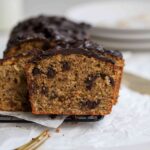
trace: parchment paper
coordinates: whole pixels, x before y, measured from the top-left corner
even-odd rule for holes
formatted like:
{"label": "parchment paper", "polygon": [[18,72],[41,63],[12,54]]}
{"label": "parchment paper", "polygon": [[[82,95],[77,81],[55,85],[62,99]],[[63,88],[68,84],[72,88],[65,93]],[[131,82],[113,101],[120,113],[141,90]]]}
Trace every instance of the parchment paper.
{"label": "parchment paper", "polygon": [[[87,147],[93,149],[105,148],[109,148],[126,145],[130,145],[137,144],[150,141],[150,96],[146,95],[142,95],[136,92],[132,91],[125,87],[122,87],[119,100],[116,106],[113,107],[113,112],[109,115],[105,116],[103,120],[97,122],[85,123],[65,123],[60,127],[61,129],[60,133],[56,133],[55,130],[50,128],[51,137],[40,147],[40,150],[47,150],[51,149],[54,150],[65,149],[69,150],[80,149],[84,149]],[[12,149],[18,146],[23,144],[38,134],[46,128],[36,124],[6,124],[0,124],[0,133],[4,136],[0,136],[0,144],[2,150]]]}
{"label": "parchment paper", "polygon": [[0,111],[0,114],[3,115],[11,116],[26,120],[31,121],[38,124],[48,127],[55,128],[59,127],[63,122],[67,116],[57,116],[57,117],[53,119],[52,120],[50,116],[46,115],[33,115],[32,113],[28,112],[12,112]]}

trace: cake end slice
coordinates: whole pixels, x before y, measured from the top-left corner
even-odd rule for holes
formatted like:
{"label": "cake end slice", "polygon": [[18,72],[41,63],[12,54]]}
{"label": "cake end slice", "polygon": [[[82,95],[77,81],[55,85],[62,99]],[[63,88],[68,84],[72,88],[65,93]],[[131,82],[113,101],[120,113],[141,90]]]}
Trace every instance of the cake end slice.
{"label": "cake end slice", "polygon": [[19,55],[14,57],[10,57],[5,59],[0,60],[0,77],[1,81],[0,88],[0,110],[5,111],[31,111],[31,106],[29,101],[28,100],[28,95],[27,84],[24,69],[26,62],[27,64],[28,59],[31,59],[32,55],[28,54],[21,54]]}

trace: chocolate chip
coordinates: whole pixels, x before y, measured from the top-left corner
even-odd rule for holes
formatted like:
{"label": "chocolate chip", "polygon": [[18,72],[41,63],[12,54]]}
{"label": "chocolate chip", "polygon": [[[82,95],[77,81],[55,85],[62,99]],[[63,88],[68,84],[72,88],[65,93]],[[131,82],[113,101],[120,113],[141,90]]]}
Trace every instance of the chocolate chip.
{"label": "chocolate chip", "polygon": [[108,78],[110,79],[110,83],[113,87],[115,84],[115,82],[113,78],[112,77]]}
{"label": "chocolate chip", "polygon": [[108,79],[109,77],[110,83],[113,87],[115,83],[113,78],[108,75],[104,74],[105,73],[100,73],[101,78],[104,80],[105,80],[107,75]]}
{"label": "chocolate chip", "polygon": [[59,96],[58,99],[58,101],[63,102],[65,98],[65,96],[61,95],[63,96]]}
{"label": "chocolate chip", "polygon": [[15,77],[14,82],[15,83],[16,83],[17,85],[18,81]]}
{"label": "chocolate chip", "polygon": [[48,90],[49,92],[48,88],[49,87],[47,87],[43,85],[42,85],[41,89],[41,93],[44,95],[48,97]]}
{"label": "chocolate chip", "polygon": [[94,109],[95,108],[100,104],[100,101],[99,100],[95,101],[87,99],[85,99],[80,102],[82,108]]}
{"label": "chocolate chip", "polygon": [[48,68],[47,77],[50,78],[54,78],[56,74],[56,72],[51,66]]}
{"label": "chocolate chip", "polygon": [[34,76],[40,74],[41,72],[39,68],[35,67],[34,67],[32,71],[32,73]]}
{"label": "chocolate chip", "polygon": [[98,64],[95,66],[99,67],[102,65]]}
{"label": "chocolate chip", "polygon": [[66,61],[63,61],[61,62],[62,66],[62,71],[66,71],[70,70],[70,63]]}
{"label": "chocolate chip", "polygon": [[106,74],[102,73],[100,73],[101,78],[104,80],[105,80]]}
{"label": "chocolate chip", "polygon": [[106,76],[106,74],[101,73],[97,73],[95,74],[91,74],[86,78],[84,82],[85,82],[86,86],[87,91],[88,90],[91,90],[94,82],[97,78],[102,78],[104,80]]}
{"label": "chocolate chip", "polygon": [[91,89],[93,85],[94,80],[95,81],[97,77],[92,75],[90,75],[86,78],[85,82],[87,91],[88,90],[92,90]]}

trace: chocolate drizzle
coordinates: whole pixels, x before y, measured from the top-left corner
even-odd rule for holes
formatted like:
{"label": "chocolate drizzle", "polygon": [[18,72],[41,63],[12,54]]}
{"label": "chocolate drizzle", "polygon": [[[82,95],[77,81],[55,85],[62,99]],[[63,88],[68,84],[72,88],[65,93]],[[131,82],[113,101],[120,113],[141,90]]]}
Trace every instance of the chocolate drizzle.
{"label": "chocolate drizzle", "polygon": [[34,63],[43,59],[45,59],[49,57],[51,57],[55,55],[61,54],[64,55],[77,54],[84,55],[88,57],[93,57],[100,60],[108,62],[112,64],[115,64],[115,61],[113,59],[109,58],[104,55],[105,54],[105,50],[103,49],[104,48],[95,43],[91,41],[87,40],[83,41],[79,41],[74,43],[74,46],[73,43],[71,47],[63,46],[65,47],[57,47],[50,50],[45,51],[41,51],[34,57],[33,58],[30,62]]}
{"label": "chocolate drizzle", "polygon": [[117,50],[108,50],[104,49],[105,51],[105,53],[115,56],[121,58],[123,57],[121,52],[120,52]]}
{"label": "chocolate drizzle", "polygon": [[83,40],[88,38],[89,37],[86,31],[90,28],[90,25],[83,23],[76,23],[69,20],[63,17],[49,16],[45,16],[41,15],[41,16],[31,18],[21,22],[15,27],[14,28],[11,33],[10,38],[7,45],[7,49],[11,48],[12,46],[16,45],[21,42],[23,42],[29,40],[37,39],[42,40],[47,40],[53,42],[53,41],[57,42],[61,42],[70,43],[77,40]]}
{"label": "chocolate drizzle", "polygon": [[69,20],[63,17],[49,16],[40,16],[31,18],[21,22],[15,27],[14,28],[11,33],[10,38],[7,45],[7,49],[5,51],[5,55],[10,49],[11,51],[11,47],[15,46],[28,41],[43,41],[43,48],[41,49],[45,50],[54,48],[58,49],[59,48],[63,48],[67,49],[72,48],[78,48],[82,49],[85,48],[89,50],[94,50],[95,48],[95,53],[103,53],[118,57],[122,57],[121,53],[118,51],[108,50],[104,50],[102,46],[94,43],[87,39],[91,39],[87,31],[89,30],[90,26],[90,25],[83,23],[76,23]]}

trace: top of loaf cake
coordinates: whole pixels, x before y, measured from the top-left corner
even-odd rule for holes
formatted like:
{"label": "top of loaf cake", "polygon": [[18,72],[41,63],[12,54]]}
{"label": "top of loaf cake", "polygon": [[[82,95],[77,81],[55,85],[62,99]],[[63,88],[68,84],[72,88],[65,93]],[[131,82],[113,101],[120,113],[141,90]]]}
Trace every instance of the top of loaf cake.
{"label": "top of loaf cake", "polygon": [[[93,42],[89,40],[90,38],[87,31],[90,27],[90,25],[83,23],[76,23],[67,19],[63,17],[49,16],[40,16],[34,17],[21,22],[15,27],[13,29],[11,33],[10,38],[7,45],[7,49],[6,52],[10,48],[20,43],[30,40],[44,40],[52,44],[51,48],[60,49],[60,48],[65,49],[83,49],[95,51],[94,53],[100,53],[96,55],[99,56],[103,54],[111,55],[112,57],[121,58],[122,58],[122,54],[120,52],[112,50],[106,50],[100,45]],[[54,42],[55,44],[52,43]]]}
{"label": "top of loaf cake", "polygon": [[119,51],[115,50],[106,50],[100,45],[89,40],[83,40],[81,41],[77,41],[73,43],[71,44],[73,45],[69,45],[59,46],[59,45],[54,48],[50,50],[44,51],[40,51],[37,53],[36,54],[30,62],[34,63],[42,59],[53,56],[59,54],[65,55],[74,54],[78,54],[85,55],[89,57],[93,57],[97,59],[103,60],[104,61],[109,62],[113,64],[115,63],[115,60],[110,57],[106,56],[109,55],[122,59],[122,55]]}
{"label": "top of loaf cake", "polygon": [[83,23],[76,23],[67,19],[63,17],[49,16],[45,16],[41,15],[41,16],[31,18],[21,22],[16,26],[13,29],[11,33],[10,38],[7,45],[7,48],[9,48],[19,43],[27,40],[38,39],[44,40],[57,41],[70,42],[78,40],[83,40],[88,38],[88,35],[86,31],[90,28],[90,25]]}

